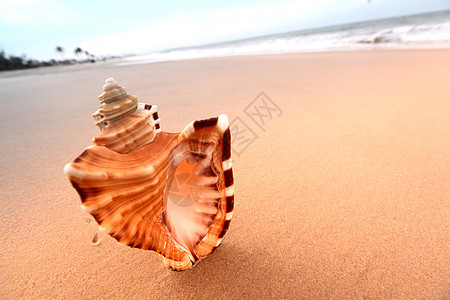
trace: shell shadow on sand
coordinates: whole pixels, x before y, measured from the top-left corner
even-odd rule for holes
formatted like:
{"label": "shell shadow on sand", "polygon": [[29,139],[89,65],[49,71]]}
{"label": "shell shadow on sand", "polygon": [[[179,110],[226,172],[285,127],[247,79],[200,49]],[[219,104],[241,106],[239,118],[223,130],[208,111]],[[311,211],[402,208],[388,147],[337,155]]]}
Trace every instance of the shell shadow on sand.
{"label": "shell shadow on sand", "polygon": [[274,256],[270,256],[270,249],[258,249],[228,242],[218,247],[213,256],[203,261],[194,268],[185,272],[174,272],[165,278],[162,289],[169,288],[170,290],[177,291],[174,295],[179,298],[191,297],[196,298],[203,298],[206,290],[209,295],[215,295],[221,298],[235,299],[245,297],[254,299],[288,297],[292,297],[294,291],[299,289],[302,278],[298,268],[293,269],[289,269]]}

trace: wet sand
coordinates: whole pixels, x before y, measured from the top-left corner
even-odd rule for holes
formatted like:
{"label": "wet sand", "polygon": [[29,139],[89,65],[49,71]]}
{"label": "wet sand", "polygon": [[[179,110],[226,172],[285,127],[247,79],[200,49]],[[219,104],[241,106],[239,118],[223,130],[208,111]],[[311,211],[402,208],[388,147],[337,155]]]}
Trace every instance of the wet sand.
{"label": "wet sand", "polygon": [[[116,67],[111,63],[0,73],[1,192],[0,257],[0,299],[153,298],[398,298],[444,299],[450,297],[449,226],[450,200],[450,50],[359,52],[321,53],[219,58]],[[142,102],[158,105],[163,131],[178,131],[191,121],[226,113],[232,121],[236,204],[233,220],[221,246],[210,256],[192,269],[176,273],[165,268],[157,254],[123,246],[99,232],[100,244],[91,243],[98,230],[93,218],[81,210],[78,196],[62,173],[63,165],[79,155],[98,131],[91,116],[98,106],[97,98],[107,77],[114,77]]]}

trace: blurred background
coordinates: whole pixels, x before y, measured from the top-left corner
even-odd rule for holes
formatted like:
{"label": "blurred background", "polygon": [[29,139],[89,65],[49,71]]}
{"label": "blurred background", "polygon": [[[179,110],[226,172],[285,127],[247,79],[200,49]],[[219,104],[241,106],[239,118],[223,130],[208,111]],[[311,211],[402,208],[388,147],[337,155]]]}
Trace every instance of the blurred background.
{"label": "blurred background", "polygon": [[116,57],[129,57],[121,63],[134,63],[218,56],[314,51],[346,50],[382,48],[399,48],[448,47],[450,43],[450,0],[324,0],[308,1],[276,0],[222,1],[148,1],[140,0],[118,1],[24,0],[0,0],[0,47],[3,69],[7,60],[30,67],[43,62],[62,63],[96,62]]}

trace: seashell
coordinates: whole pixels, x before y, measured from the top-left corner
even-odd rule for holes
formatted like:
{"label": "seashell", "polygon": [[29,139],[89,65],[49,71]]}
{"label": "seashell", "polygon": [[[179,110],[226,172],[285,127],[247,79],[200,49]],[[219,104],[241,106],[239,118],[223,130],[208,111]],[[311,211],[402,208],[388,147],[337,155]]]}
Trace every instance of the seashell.
{"label": "seashell", "polygon": [[93,138],[93,145],[89,147],[72,162],[65,166],[64,171],[81,198],[82,207],[94,217],[101,229],[105,230],[120,243],[136,248],[155,251],[161,255],[165,265],[176,270],[183,270],[189,268],[199,260],[209,255],[219,245],[228,229],[233,214],[234,202],[234,183],[231,158],[231,139],[227,116],[222,114],[215,118],[190,122],[180,133],[161,132],[157,106],[137,102],[137,97],[129,95],[113,78],[106,80],[103,94],[98,97],[101,103],[100,109],[93,114],[96,124],[101,130],[100,134]]}
{"label": "seashell", "polygon": [[138,103],[137,101],[137,97],[127,94],[124,88],[119,85],[113,78],[108,78],[105,82],[103,89],[103,94],[98,97],[100,101],[101,105],[99,109],[92,115],[96,121],[96,125],[101,129],[102,129],[109,124],[116,122],[132,114],[136,111]]}

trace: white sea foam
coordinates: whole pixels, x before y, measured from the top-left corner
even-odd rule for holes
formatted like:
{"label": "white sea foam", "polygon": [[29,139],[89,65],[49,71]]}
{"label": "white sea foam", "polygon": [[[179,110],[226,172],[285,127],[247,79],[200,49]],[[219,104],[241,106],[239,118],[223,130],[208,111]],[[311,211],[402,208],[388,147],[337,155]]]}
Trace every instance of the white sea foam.
{"label": "white sea foam", "polygon": [[149,54],[125,58],[116,64],[123,65],[202,58],[241,55],[250,55],[303,52],[350,50],[394,49],[401,48],[450,48],[450,11],[372,21],[292,32],[209,45],[192,47],[155,52]]}

